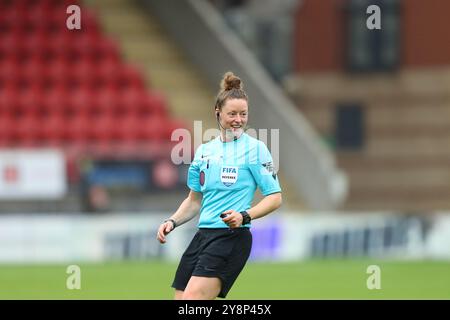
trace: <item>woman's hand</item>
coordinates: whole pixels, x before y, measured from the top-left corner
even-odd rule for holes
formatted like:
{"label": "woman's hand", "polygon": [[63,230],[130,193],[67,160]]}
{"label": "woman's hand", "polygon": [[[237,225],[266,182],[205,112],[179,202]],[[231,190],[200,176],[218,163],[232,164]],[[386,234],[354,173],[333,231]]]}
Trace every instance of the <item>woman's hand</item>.
{"label": "woman's hand", "polygon": [[241,213],[234,210],[227,210],[222,213],[227,215],[225,216],[227,217],[222,218],[222,221],[226,223],[230,228],[237,228],[241,226],[243,221],[243,217]]}
{"label": "woman's hand", "polygon": [[[191,190],[187,198],[183,200],[180,206],[177,210],[171,217],[161,224],[158,230],[157,236],[157,240],[163,245],[166,241],[165,236],[171,232],[177,225],[177,227],[191,220],[195,216],[199,213],[201,205],[202,197],[202,193],[196,192]],[[169,221],[173,219],[175,221]]]}
{"label": "woman's hand", "polygon": [[171,232],[174,228],[174,226],[173,222],[169,220],[161,224],[158,230],[157,236],[157,240],[162,244],[166,242],[165,236]]}

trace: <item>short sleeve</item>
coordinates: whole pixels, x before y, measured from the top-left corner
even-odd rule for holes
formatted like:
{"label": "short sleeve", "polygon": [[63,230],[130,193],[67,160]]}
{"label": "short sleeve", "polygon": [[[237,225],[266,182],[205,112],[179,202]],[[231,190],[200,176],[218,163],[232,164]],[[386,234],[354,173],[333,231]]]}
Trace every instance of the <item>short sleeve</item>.
{"label": "short sleeve", "polygon": [[279,182],[278,177],[275,170],[272,157],[267,147],[263,142],[259,141],[257,149],[256,159],[249,164],[249,167],[254,178],[263,195],[265,196],[274,193],[281,192],[281,188]]}
{"label": "short sleeve", "polygon": [[187,186],[192,190],[196,192],[200,192],[201,188],[199,178],[200,174],[200,170],[202,151],[203,145],[200,145],[197,149],[193,160],[188,170],[187,181]]}

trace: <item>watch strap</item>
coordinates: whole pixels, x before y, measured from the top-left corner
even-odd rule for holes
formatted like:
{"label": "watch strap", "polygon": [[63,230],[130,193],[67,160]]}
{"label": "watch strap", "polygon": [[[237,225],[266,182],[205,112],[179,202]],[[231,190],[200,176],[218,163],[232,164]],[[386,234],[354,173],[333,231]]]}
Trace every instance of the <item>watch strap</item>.
{"label": "watch strap", "polygon": [[245,225],[250,223],[251,219],[251,217],[247,211],[243,211],[241,212],[240,212],[243,217],[242,225]]}

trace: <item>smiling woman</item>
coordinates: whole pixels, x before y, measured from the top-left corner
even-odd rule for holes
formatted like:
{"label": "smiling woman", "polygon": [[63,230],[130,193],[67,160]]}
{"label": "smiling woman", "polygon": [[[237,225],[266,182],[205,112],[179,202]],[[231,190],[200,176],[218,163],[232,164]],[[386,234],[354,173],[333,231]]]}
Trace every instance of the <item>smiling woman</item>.
{"label": "smiling woman", "polygon": [[[217,297],[225,297],[246,264],[252,247],[251,220],[260,218],[279,208],[281,204],[281,188],[276,174],[271,170],[272,156],[264,143],[246,134],[245,130],[248,120],[248,96],[244,90],[241,79],[230,72],[226,72],[221,82],[221,89],[217,96],[214,110],[216,119],[220,128],[220,135],[209,142],[201,145],[197,150],[188,172],[188,185],[191,191],[176,212],[159,227],[157,238],[161,243],[166,243],[166,237],[175,227],[183,224],[190,220],[200,212],[199,229],[183,255],[177,270],[172,286],[175,290],[175,299],[213,299]],[[257,186],[265,197],[253,208],[251,205]]]}
{"label": "smiling woman", "polygon": [[221,90],[218,95],[216,100],[215,109],[217,121],[220,128],[222,141],[227,142],[231,140],[237,140],[241,135],[243,133],[248,121],[248,99],[247,95],[243,89],[242,81],[231,72],[227,72],[224,77],[221,84]]}

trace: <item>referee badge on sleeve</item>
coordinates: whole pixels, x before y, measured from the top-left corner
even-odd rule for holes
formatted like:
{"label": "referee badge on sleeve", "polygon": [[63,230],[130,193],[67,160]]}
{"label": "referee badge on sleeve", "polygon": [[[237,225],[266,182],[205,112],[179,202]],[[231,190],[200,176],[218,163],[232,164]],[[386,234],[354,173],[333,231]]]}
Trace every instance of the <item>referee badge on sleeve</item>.
{"label": "referee badge on sleeve", "polygon": [[264,163],[261,165],[265,168],[262,168],[262,172],[260,172],[264,175],[272,175],[272,176],[275,180],[276,176],[276,173],[274,167],[273,162],[266,162],[268,163]]}

